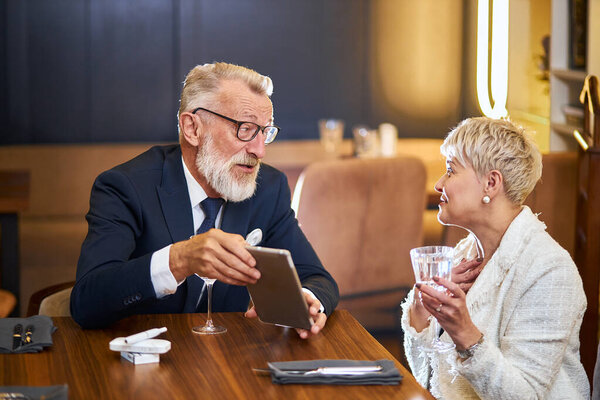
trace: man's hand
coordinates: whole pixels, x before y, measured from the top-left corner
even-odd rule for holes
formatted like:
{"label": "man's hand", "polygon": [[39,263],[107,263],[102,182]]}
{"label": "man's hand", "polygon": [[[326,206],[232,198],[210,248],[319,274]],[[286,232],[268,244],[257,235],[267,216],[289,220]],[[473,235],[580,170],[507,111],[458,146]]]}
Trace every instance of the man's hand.
{"label": "man's hand", "polygon": [[[310,330],[295,328],[301,339],[306,339],[312,336],[316,335],[322,330],[325,325],[327,318],[326,313],[320,313],[321,304],[319,300],[309,293],[302,291],[309,308],[309,314],[313,319],[314,323]],[[249,318],[253,318],[257,317],[257,313],[253,305],[244,315]]]}
{"label": "man's hand", "polygon": [[314,323],[310,330],[300,329],[296,329],[301,339],[306,339],[317,334],[324,328],[327,318],[326,313],[320,313],[321,304],[319,300],[310,293],[303,291],[304,296],[309,308],[309,314],[313,319]]}
{"label": "man's hand", "polygon": [[195,273],[200,276],[213,278],[227,284],[240,285],[254,284],[260,277],[260,272],[255,268],[256,262],[246,248],[247,243],[241,235],[226,233],[218,229],[211,229],[205,233],[193,236],[188,240],[175,243],[171,247],[169,255],[169,264],[174,277],[178,282]]}

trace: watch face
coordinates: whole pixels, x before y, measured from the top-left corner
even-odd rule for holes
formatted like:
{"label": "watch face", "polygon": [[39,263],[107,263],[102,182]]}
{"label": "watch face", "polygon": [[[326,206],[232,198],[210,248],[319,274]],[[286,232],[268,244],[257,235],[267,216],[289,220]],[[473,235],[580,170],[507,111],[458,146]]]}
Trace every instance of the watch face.
{"label": "watch face", "polygon": [[474,355],[473,354],[476,350],[483,342],[484,335],[482,334],[480,338],[477,342],[466,349],[461,351],[462,350],[457,350],[458,356],[462,359],[467,359]]}
{"label": "watch face", "polygon": [[472,353],[471,348],[469,348],[462,351],[457,351],[458,354],[460,358],[465,359],[466,359],[472,356]]}

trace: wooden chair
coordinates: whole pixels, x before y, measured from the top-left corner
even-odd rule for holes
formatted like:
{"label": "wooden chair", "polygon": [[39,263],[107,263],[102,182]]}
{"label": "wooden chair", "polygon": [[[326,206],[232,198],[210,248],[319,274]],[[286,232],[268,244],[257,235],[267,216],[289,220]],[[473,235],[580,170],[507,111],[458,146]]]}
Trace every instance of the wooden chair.
{"label": "wooden chair", "polygon": [[338,282],[341,298],[339,308],[348,309],[370,332],[399,331],[399,304],[414,284],[414,276],[409,255],[409,249],[422,245],[422,227],[426,198],[425,189],[426,171],[422,161],[411,156],[386,159],[364,159],[336,160],[313,163],[304,170],[295,189],[292,204],[302,229],[326,268]]}
{"label": "wooden chair", "polygon": [[596,359],[595,350],[598,346],[599,313],[600,255],[600,195],[600,90],[597,76],[587,75],[579,100],[584,104],[584,129],[580,132],[575,130],[574,135],[580,146],[579,150],[578,169],[576,226],[575,247],[575,262],[581,275],[588,305],[583,321],[580,334],[581,344],[581,359],[591,381]]}
{"label": "wooden chair", "polygon": [[16,304],[16,298],[11,292],[4,290],[0,289],[0,318],[4,318],[10,315]]}
{"label": "wooden chair", "polygon": [[75,282],[71,281],[51,286],[40,290],[32,294],[29,301],[27,316],[37,315],[58,316],[70,316],[70,295]]}

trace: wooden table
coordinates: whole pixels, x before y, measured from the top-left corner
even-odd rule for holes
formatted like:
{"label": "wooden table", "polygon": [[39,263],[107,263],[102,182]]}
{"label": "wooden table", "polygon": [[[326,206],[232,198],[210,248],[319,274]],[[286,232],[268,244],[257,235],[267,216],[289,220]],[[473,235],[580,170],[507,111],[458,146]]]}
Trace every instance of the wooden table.
{"label": "wooden table", "polygon": [[2,170],[0,173],[0,287],[12,293],[17,298],[17,304],[11,316],[19,316],[20,275],[19,258],[19,246],[18,213],[29,207],[29,171],[23,170]]}
{"label": "wooden table", "polygon": [[[83,330],[69,317],[54,317],[54,322],[58,329],[53,335],[54,345],[40,353],[0,355],[0,385],[54,385],[68,383],[70,399],[190,399],[194,398],[241,399],[432,399],[431,395],[417,383],[413,376],[345,310],[338,310],[333,313],[324,331],[319,335],[308,340],[300,340],[295,331],[247,319],[240,313],[217,313],[213,315],[214,323],[228,327],[228,333],[214,336],[200,336],[191,332],[191,328],[204,323],[205,314],[140,315],[127,318],[107,329],[97,330]],[[266,368],[268,361],[327,359],[358,359],[365,360],[392,359],[404,377],[399,386],[278,385],[272,383],[270,377],[255,375],[251,368]],[[159,364],[134,365],[120,358],[120,354],[109,350],[109,342],[114,338],[165,325],[169,330],[160,337],[171,341],[172,349],[162,356]]]}

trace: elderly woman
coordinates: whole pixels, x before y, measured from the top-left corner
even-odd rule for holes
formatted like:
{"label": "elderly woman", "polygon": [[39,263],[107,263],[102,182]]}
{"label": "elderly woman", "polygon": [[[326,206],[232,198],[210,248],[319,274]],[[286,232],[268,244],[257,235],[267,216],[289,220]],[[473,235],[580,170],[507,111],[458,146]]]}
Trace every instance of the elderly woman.
{"label": "elderly woman", "polygon": [[[417,284],[403,305],[402,325],[405,333],[405,350],[408,361],[416,379],[438,399],[589,399],[589,384],[579,356],[579,332],[586,304],[581,278],[569,254],[546,233],[545,226],[523,202],[541,176],[541,156],[535,145],[522,129],[505,120],[474,118],[463,121],[449,133],[440,150],[447,160],[447,171],[437,183],[435,189],[441,193],[438,218],[442,224],[461,226],[471,233],[455,246],[453,282],[435,277],[434,281],[445,287],[446,291],[437,291],[428,286]],[[454,343],[454,350],[423,353],[432,339],[441,334],[440,340]],[[443,330],[433,333],[429,327],[430,316],[436,317]]]}

